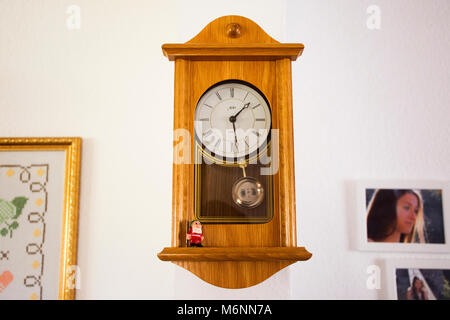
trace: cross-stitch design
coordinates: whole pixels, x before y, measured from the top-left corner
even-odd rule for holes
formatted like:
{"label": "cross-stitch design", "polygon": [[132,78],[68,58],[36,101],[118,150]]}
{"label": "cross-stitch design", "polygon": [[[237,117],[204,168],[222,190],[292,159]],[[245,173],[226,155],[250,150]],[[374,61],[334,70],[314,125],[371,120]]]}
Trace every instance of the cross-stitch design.
{"label": "cross-stitch design", "polygon": [[6,271],[1,274],[0,275],[0,293],[4,290],[5,290],[8,285],[12,282],[14,278],[12,273],[10,271]]}
{"label": "cross-stitch design", "polygon": [[0,231],[0,235],[4,237],[8,235],[12,239],[13,231],[19,227],[19,223],[16,220],[22,213],[23,208],[28,200],[28,198],[24,197],[15,197],[11,202],[7,201],[3,199],[0,199],[0,227],[5,225]]}
{"label": "cross-stitch design", "polygon": [[40,279],[40,277],[34,276],[27,276],[24,280],[24,285],[27,287],[33,287],[37,285],[41,286]]}
{"label": "cross-stitch design", "polygon": [[[45,244],[46,225],[45,216],[47,212],[48,202],[48,195],[46,187],[48,182],[49,164],[33,164],[29,166],[13,165],[0,165],[0,175],[6,178],[19,183],[25,185],[30,194],[24,195],[19,195],[11,200],[4,199],[0,192],[0,238],[8,238],[14,241],[14,232],[18,230],[20,224],[36,225],[32,233],[26,237],[33,241],[25,240],[25,247],[22,252],[30,256],[35,256],[35,258],[30,266],[30,272],[26,272],[23,281],[24,288],[35,288],[30,296],[34,299],[42,299],[43,295],[43,288],[42,281],[44,273]],[[14,270],[3,272],[0,276],[0,294],[12,282],[14,278],[12,274]],[[1,247],[0,256],[0,263],[5,260],[9,260],[10,252],[8,248],[3,248],[3,244],[0,242]],[[27,219],[20,218],[20,222],[18,220],[22,215]],[[23,236],[23,230],[19,233]],[[27,226],[26,230],[31,229]]]}
{"label": "cross-stitch design", "polygon": [[4,259],[7,260],[9,260],[9,251],[0,251],[0,261]]}

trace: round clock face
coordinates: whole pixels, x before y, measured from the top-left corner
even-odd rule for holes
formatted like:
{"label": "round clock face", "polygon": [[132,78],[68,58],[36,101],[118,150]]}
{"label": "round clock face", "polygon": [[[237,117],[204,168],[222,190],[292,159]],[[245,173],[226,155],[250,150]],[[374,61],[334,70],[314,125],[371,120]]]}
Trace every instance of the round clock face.
{"label": "round clock face", "polygon": [[263,149],[267,142],[270,133],[271,123],[271,114],[269,104],[264,95],[255,87],[246,82],[235,80],[229,80],[217,84],[208,89],[202,96],[197,105],[195,115],[195,133],[197,138],[202,144],[205,150],[215,158],[228,162],[235,162],[241,159],[247,158]]}

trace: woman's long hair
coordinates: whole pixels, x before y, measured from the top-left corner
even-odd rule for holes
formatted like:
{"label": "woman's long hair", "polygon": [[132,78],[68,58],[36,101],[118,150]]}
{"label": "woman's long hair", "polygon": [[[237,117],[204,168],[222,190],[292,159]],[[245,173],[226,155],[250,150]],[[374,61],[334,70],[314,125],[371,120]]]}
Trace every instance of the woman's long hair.
{"label": "woman's long hair", "polygon": [[400,197],[407,193],[413,194],[418,198],[419,208],[416,218],[415,224],[410,234],[401,234],[400,242],[411,243],[426,243],[424,228],[425,229],[423,213],[423,200],[420,191],[409,189],[393,190],[395,189],[377,189],[374,194],[368,206],[367,223],[367,234],[368,238],[378,242],[383,240],[395,232],[397,221],[397,202]]}
{"label": "woman's long hair", "polygon": [[416,289],[415,285],[417,281],[423,281],[416,276],[414,276],[411,287],[411,292],[414,299],[415,300],[422,300],[424,299],[423,284],[421,289],[419,289],[419,290],[422,295],[420,297],[417,290]]}

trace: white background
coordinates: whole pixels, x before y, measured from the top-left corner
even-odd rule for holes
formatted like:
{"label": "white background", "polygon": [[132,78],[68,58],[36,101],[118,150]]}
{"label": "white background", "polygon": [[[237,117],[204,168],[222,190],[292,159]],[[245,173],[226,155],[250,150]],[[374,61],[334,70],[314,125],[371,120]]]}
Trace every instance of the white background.
{"label": "white background", "polygon": [[[173,299],[219,298],[248,299],[378,299],[385,288],[370,291],[366,286],[368,266],[376,264],[382,268],[385,259],[402,257],[398,254],[359,252],[352,249],[352,230],[356,225],[354,214],[356,203],[354,185],[358,179],[448,180],[450,176],[449,119],[449,103],[450,1],[439,0],[255,1],[98,1],[42,1],[6,0],[0,3],[0,136],[82,136],[83,142],[78,258],[81,274],[81,288],[77,293],[79,299]],[[248,289],[230,290],[213,287],[173,264],[159,261],[155,255],[164,247],[170,245],[172,185],[173,63],[162,56],[162,43],[181,43],[189,40],[214,18],[229,14],[243,15],[258,23],[267,33],[279,41],[305,43],[304,54],[293,65],[294,112],[298,242],[314,254],[309,261],[296,263],[261,284]],[[81,8],[81,29],[67,29],[67,7],[74,4]],[[381,11],[381,30],[371,30],[366,26],[369,5],[377,5]],[[408,257],[429,258],[425,255],[404,255]],[[450,259],[450,254],[440,254],[439,258]]]}

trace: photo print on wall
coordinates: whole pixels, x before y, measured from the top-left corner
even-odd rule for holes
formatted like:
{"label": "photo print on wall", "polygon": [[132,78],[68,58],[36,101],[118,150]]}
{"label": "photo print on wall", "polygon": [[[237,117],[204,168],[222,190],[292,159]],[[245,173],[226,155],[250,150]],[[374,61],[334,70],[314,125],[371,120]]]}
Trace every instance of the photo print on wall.
{"label": "photo print on wall", "polygon": [[447,213],[449,191],[447,182],[430,182],[390,181],[386,182],[376,181],[365,181],[358,184],[358,211],[359,226],[358,235],[360,249],[365,250],[388,251],[439,252],[449,252],[449,230]]}
{"label": "photo print on wall", "polygon": [[394,300],[450,300],[450,261],[443,259],[396,259],[385,262],[387,280],[386,278],[387,295],[386,298]]}

